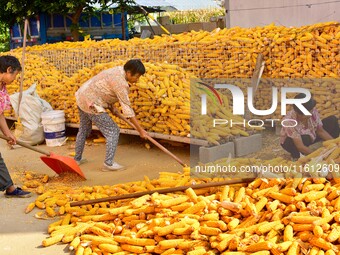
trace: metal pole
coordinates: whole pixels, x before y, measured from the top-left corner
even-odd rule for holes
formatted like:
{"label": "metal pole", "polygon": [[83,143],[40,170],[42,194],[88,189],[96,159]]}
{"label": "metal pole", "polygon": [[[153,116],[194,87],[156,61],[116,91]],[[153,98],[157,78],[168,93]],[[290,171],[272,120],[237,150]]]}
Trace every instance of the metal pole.
{"label": "metal pole", "polygon": [[150,23],[147,15],[145,15],[146,19],[153,34],[154,36],[155,34],[155,32],[152,27]]}
{"label": "metal pole", "polygon": [[230,10],[230,0],[225,0],[225,18],[226,28],[230,28],[231,27],[231,23],[229,22],[231,22],[230,15],[231,15]]}
{"label": "metal pole", "polygon": [[21,104],[23,89],[24,72],[25,68],[25,58],[26,44],[27,36],[28,24],[28,20],[27,18],[25,19],[24,30],[23,45],[22,54],[22,58],[21,62],[22,68],[20,79],[19,97],[18,102],[18,109],[17,111],[18,117],[19,119],[20,104]]}

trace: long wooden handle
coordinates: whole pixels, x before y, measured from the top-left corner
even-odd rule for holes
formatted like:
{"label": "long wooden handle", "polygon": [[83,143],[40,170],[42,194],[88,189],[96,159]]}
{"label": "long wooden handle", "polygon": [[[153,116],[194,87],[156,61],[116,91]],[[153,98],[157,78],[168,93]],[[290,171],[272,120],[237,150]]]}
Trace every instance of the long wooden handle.
{"label": "long wooden handle", "polygon": [[[148,135],[147,138],[148,140],[160,149],[165,153],[176,160],[179,163],[184,167],[188,166],[187,165],[175,155],[165,148],[165,147],[158,143],[158,142]],[[117,115],[117,116],[123,120],[129,125],[135,129],[137,130],[135,126],[119,112],[116,110],[112,110],[113,113]]]}
{"label": "long wooden handle", "polygon": [[[50,156],[50,153],[46,151],[40,149],[30,145],[23,142],[17,141],[16,144],[17,144],[28,149],[32,150],[45,155],[48,156]],[[0,134],[0,138],[6,140],[6,141],[10,141],[11,139],[2,134]]]}
{"label": "long wooden handle", "polygon": [[18,102],[18,106],[17,113],[19,119],[20,106],[22,98],[23,90],[23,86],[25,67],[25,60],[26,44],[27,36],[28,24],[28,20],[26,17],[24,24],[24,35],[23,40],[22,57],[21,64],[22,68],[20,80],[19,95]]}
{"label": "long wooden handle", "polygon": [[186,189],[190,188],[194,189],[198,189],[228,185],[244,183],[249,183],[256,179],[254,178],[243,178],[241,179],[236,179],[228,180],[217,182],[204,183],[200,184],[183,186],[174,187],[170,188],[158,189],[153,190],[134,193],[108,197],[90,200],[81,201],[70,203],[70,206],[76,206],[106,202],[119,200],[131,198],[135,198],[150,194],[156,193],[162,194],[188,190]]}
{"label": "long wooden handle", "polygon": [[160,149],[165,153],[173,158],[180,164],[184,167],[186,167],[188,166],[175,155],[168,150],[163,146],[151,137],[149,136],[147,136],[147,139]]}

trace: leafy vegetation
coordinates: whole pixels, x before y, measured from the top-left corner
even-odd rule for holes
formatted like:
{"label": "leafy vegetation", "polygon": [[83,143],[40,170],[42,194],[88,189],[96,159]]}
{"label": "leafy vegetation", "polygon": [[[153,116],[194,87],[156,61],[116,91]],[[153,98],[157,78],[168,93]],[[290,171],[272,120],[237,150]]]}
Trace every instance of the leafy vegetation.
{"label": "leafy vegetation", "polygon": [[214,2],[220,6],[222,8],[224,8],[225,4],[225,0],[214,0]]}
{"label": "leafy vegetation", "polygon": [[221,8],[210,8],[212,9],[194,10],[181,11],[167,12],[163,13],[164,16],[169,16],[170,18],[171,23],[176,24],[183,24],[197,22],[209,22],[212,17],[222,16],[225,14],[225,10]]}
{"label": "leafy vegetation", "polygon": [[17,22],[22,23],[24,19],[37,15],[41,12],[54,13],[65,15],[72,21],[71,31],[74,41],[78,41],[80,34],[79,20],[82,13],[85,13],[91,15],[98,9],[105,10],[115,5],[118,11],[123,12],[127,10],[128,6],[135,3],[134,0],[57,0],[59,1],[53,0],[48,1],[44,0],[9,0],[5,1],[0,1],[0,9],[2,10],[0,13],[0,22],[7,24],[8,28]]}
{"label": "leafy vegetation", "polygon": [[4,52],[8,51],[10,47],[9,46],[9,30],[6,24],[0,23],[0,52]]}

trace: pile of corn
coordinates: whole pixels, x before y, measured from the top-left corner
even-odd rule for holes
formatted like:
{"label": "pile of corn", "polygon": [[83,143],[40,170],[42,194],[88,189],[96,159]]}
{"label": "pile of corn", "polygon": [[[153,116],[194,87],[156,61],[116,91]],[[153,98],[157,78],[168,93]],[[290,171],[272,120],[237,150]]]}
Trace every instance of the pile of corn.
{"label": "pile of corn", "polygon": [[[335,95],[339,94],[339,81],[327,81],[314,84],[316,78],[329,78],[338,79],[340,75],[340,25],[336,22],[328,22],[295,28],[280,27],[272,24],[264,27],[246,28],[217,29],[211,32],[203,31],[195,31],[169,36],[157,36],[153,39],[141,39],[135,38],[129,41],[113,40],[93,41],[89,40],[75,43],[66,42],[27,47],[27,64],[25,77],[29,77],[25,83],[30,85],[29,81],[39,81],[44,89],[41,96],[53,105],[57,109],[63,109],[67,111],[67,119],[73,123],[78,121],[73,107],[68,107],[74,100],[73,91],[77,89],[78,80],[83,81],[98,69],[98,64],[110,63],[118,59],[140,58],[145,62],[175,64],[184,69],[172,68],[167,67],[152,71],[153,75],[146,79],[149,98],[159,98],[164,89],[168,90],[167,86],[161,87],[160,81],[168,82],[162,72],[171,70],[169,81],[171,89],[181,94],[177,99],[187,99],[187,92],[180,93],[176,89],[182,84],[177,84],[176,76],[181,81],[188,75],[183,70],[193,73],[198,78],[250,78],[253,74],[258,54],[263,54],[266,63],[263,77],[272,78],[308,78],[311,82],[303,82],[303,87],[310,89],[317,101],[323,118],[335,113],[339,118],[340,101]],[[187,118],[160,118],[158,126],[153,123],[157,119],[149,116],[150,111],[145,113],[140,113],[145,120],[144,127],[154,131],[161,132],[167,134],[184,135],[188,133]],[[268,109],[271,105],[271,90],[266,85],[260,86],[258,99],[255,104],[257,109]],[[165,112],[165,106],[174,106],[167,100],[161,103],[161,110]],[[278,118],[280,107],[274,114],[265,118]],[[187,105],[184,105],[184,111],[175,114],[187,115]],[[21,55],[21,49],[15,49],[11,54]],[[159,84],[160,90],[154,91]],[[274,85],[280,88],[280,82]],[[168,98],[172,95],[167,90]],[[72,82],[68,81],[73,74]],[[140,105],[145,108],[151,105]],[[288,86],[294,86],[295,81]],[[177,87],[173,86],[171,82],[175,83]],[[143,101],[142,104],[151,104]],[[172,93],[174,98],[178,97]]]}
{"label": "pile of corn", "polygon": [[[338,96],[340,92],[340,79],[328,78],[317,79],[315,78],[280,79],[263,78],[260,82],[253,103],[255,109],[262,110],[267,110],[271,108],[273,103],[273,88],[277,88],[278,94],[277,96],[278,102],[277,108],[270,118],[275,119],[282,119],[281,108],[281,89],[289,87],[292,88],[305,88],[309,90],[317,103],[316,107],[322,118],[324,118],[333,115],[340,117],[340,101]],[[252,86],[251,79],[223,79],[218,83],[232,84],[241,88],[245,96],[245,102],[247,102],[247,88]],[[268,115],[264,116],[252,116],[255,118],[268,119]],[[287,112],[292,108],[288,105]],[[291,98],[291,94],[287,94],[287,97]],[[223,92],[223,94],[228,95],[228,93]]]}
{"label": "pile of corn", "polygon": [[[33,171],[24,171],[18,176],[18,180],[23,183],[22,187],[24,190],[32,192],[40,195],[51,189],[59,189],[61,181],[65,186],[64,188],[68,187],[69,188],[78,187],[84,180],[82,177],[74,173],[68,172],[63,173],[52,177],[45,174],[40,174]],[[41,215],[45,215],[43,212]]]}
{"label": "pile of corn", "polygon": [[[195,120],[190,129],[190,83],[194,76],[177,66],[166,63],[153,63],[145,62],[147,73],[141,77],[137,84],[131,85],[129,97],[137,118],[143,127],[148,131],[171,135],[182,136],[188,136],[192,129],[195,138],[206,139],[212,144],[218,144],[236,135],[248,136],[249,134],[242,128],[220,127],[211,133],[212,130],[208,129],[202,132],[202,128],[209,128],[212,124],[212,116],[217,112],[225,114],[221,117],[232,116],[229,106],[229,101],[227,97],[225,99],[226,104],[224,106],[218,105],[218,108],[209,105],[209,114],[201,117],[207,121],[204,124],[201,119]],[[125,61],[119,60],[104,64],[99,64],[92,68],[83,68],[76,73],[70,78],[58,71],[45,61],[44,58],[33,55],[27,54],[27,60],[25,64],[25,72],[24,89],[26,89],[33,83],[37,83],[37,91],[40,96],[52,105],[52,108],[65,111],[66,122],[75,124],[79,123],[79,117],[74,94],[83,83],[103,70],[117,66],[124,65]],[[8,90],[10,94],[15,93],[19,86],[19,81],[17,80],[8,86]],[[199,110],[199,94],[197,90],[191,94],[196,98],[194,105],[192,109]],[[114,115],[113,118],[121,128],[131,128],[123,121]],[[44,71],[43,66],[48,66],[48,71]],[[6,114],[14,116],[13,112]],[[115,107],[120,108],[118,102]]]}
{"label": "pile of corn", "polygon": [[[217,29],[211,32],[203,31],[195,31],[169,36],[157,36],[153,39],[143,39],[135,38],[128,41],[113,40],[93,41],[89,40],[82,42],[72,43],[68,42],[29,47],[26,51],[43,55],[62,70],[78,70],[85,66],[91,68],[97,63],[110,62],[118,58],[124,59],[135,57],[139,57],[145,61],[158,62],[166,61],[175,64],[192,71],[200,78],[228,77],[233,78],[251,78],[255,66],[257,54],[261,53],[265,56],[266,65],[264,76],[274,78],[300,78],[304,77],[313,78],[327,77],[338,78],[340,74],[340,58],[339,51],[340,29],[339,22],[326,22],[303,27],[289,28],[272,24],[264,27],[244,28],[236,27],[229,29]],[[14,51],[20,52],[21,48]]]}
{"label": "pile of corn", "polygon": [[[131,86],[129,96],[137,117],[140,121],[142,126],[147,130],[159,133],[181,136],[187,136],[190,132],[190,78],[195,78],[190,74],[177,66],[164,63],[160,64],[156,63],[145,63],[147,69],[147,73],[141,77],[137,84]],[[34,55],[28,55],[25,68],[25,72],[24,89],[26,89],[33,83],[37,83],[37,91],[40,96],[52,105],[53,109],[59,109],[65,111],[66,122],[71,123],[79,123],[79,118],[75,100],[74,94],[83,83],[101,71],[116,66],[125,64],[125,61],[117,61],[105,64],[100,64],[91,69],[87,68],[82,69],[70,78],[55,69],[42,58]],[[202,132],[199,126],[210,127],[213,114],[218,111],[222,114],[222,111],[230,117],[231,113],[228,105],[229,99],[225,98],[227,105],[216,109],[209,106],[209,115],[202,118],[208,118],[204,124],[201,120],[194,121],[192,126],[195,138],[207,138],[213,144],[217,144],[235,135],[249,136],[247,132],[239,128],[232,129],[224,127],[212,134],[207,130]],[[17,92],[19,85],[18,79],[7,87],[10,94]],[[126,123],[117,117],[112,116],[121,128],[131,128]],[[14,112],[8,112],[6,116],[14,116]],[[43,66],[48,66],[48,71],[44,71]],[[199,99],[195,103],[196,108],[198,107]],[[198,96],[197,90],[193,95]],[[117,102],[116,107],[120,108]]]}
{"label": "pile of corn", "polygon": [[[191,179],[187,168],[182,174],[160,172],[160,179],[150,180],[146,177],[144,181],[110,186],[83,187],[78,189],[66,187],[48,191],[37,198],[35,202],[29,205],[26,212],[30,212],[35,207],[44,208],[50,217],[62,215],[61,219],[51,224],[48,229],[49,237],[42,242],[42,246],[48,246],[61,242],[69,244],[70,251],[74,250],[76,255],[85,254],[221,254],[227,255],[238,254],[338,254],[340,247],[340,232],[339,228],[340,218],[340,197],[339,187],[340,179],[336,177],[330,181],[324,178],[305,178],[298,175],[293,178],[256,179],[248,184],[239,184],[221,187],[196,190],[189,188],[183,193],[175,193],[146,195],[133,199],[87,205],[76,207],[70,207],[70,202],[107,197],[116,195],[196,183],[207,181],[214,181],[218,179]],[[331,154],[324,154],[322,160],[336,164],[340,163],[339,138],[324,143],[323,147],[315,154],[333,149]],[[303,159],[299,163],[303,164],[311,162],[311,156]],[[260,163],[255,159],[248,159],[249,165]],[[283,160],[274,159],[266,163],[278,163]]]}
{"label": "pile of corn", "polygon": [[[130,96],[131,104],[135,111],[137,117],[142,125],[146,130],[165,134],[169,134],[181,136],[186,136],[190,131],[189,121],[190,117],[190,74],[177,66],[164,63],[145,63],[147,73],[141,77],[137,84],[130,87]],[[100,64],[91,69],[85,68],[81,70],[72,77],[65,86],[69,88],[65,93],[64,97],[69,99],[67,101],[66,113],[71,123],[77,123],[79,122],[74,99],[68,98],[68,93],[74,93],[85,81],[103,70],[120,65],[124,65],[125,61],[116,61],[108,64]],[[129,127],[118,118],[114,117],[121,127]],[[119,108],[119,102],[115,106]]]}
{"label": "pile of corn", "polygon": [[[130,97],[132,105],[141,124],[146,130],[166,134],[170,134],[180,136],[187,136],[190,131],[189,121],[190,117],[190,80],[191,74],[183,70],[177,66],[164,63],[160,64],[156,63],[144,63],[147,69],[147,73],[141,77],[138,83],[130,87]],[[124,65],[125,61],[116,61],[105,64],[99,64],[91,69],[87,68],[81,69],[70,78],[58,71],[42,57],[30,54],[26,54],[25,71],[24,90],[34,83],[37,83],[37,91],[40,96],[52,105],[53,109],[64,110],[67,123],[79,123],[79,117],[74,95],[80,86],[86,81],[103,70],[120,65]],[[9,94],[18,93],[19,83],[19,76],[18,79],[11,84],[7,86]],[[131,128],[124,122],[117,117],[115,119],[122,128]],[[14,116],[14,112],[8,112],[6,116]],[[18,54],[11,54],[13,55],[19,58]],[[115,105],[119,108],[119,102]]]}
{"label": "pile of corn", "polygon": [[[334,96],[332,99],[332,106],[333,104],[336,108],[338,112],[338,113],[339,114],[335,115],[339,117],[340,101],[340,98],[338,96]],[[336,83],[335,88],[334,95],[339,95],[340,93],[340,85],[338,81],[337,84]]]}
{"label": "pile of corn", "polygon": [[[194,138],[206,139],[212,144],[218,144],[229,138],[237,135],[246,136],[250,135],[242,128],[237,128],[223,127],[212,129],[212,117],[217,113],[222,114],[219,118],[230,118],[232,115],[229,105],[229,100],[225,96],[225,104],[216,106],[209,104],[209,111],[208,115],[197,118],[190,124],[190,111],[193,110],[192,116],[199,116],[195,111],[200,111],[199,91],[193,89],[193,75],[177,66],[166,63],[153,63],[145,62],[147,72],[139,80],[135,85],[131,85],[129,97],[137,118],[145,130],[164,134],[180,136],[186,136],[190,133]],[[74,94],[83,83],[103,70],[124,64],[126,62],[118,60],[110,63],[97,65],[91,69],[85,67],[67,80],[63,85],[67,89],[60,92],[58,98],[62,104],[64,110],[67,117],[67,121],[71,123],[79,123],[79,118],[74,97],[70,98],[69,95]],[[117,117],[113,116],[114,120],[123,128],[131,128]],[[242,117],[232,117],[236,120],[241,121]],[[115,107],[120,108],[119,103],[116,103]],[[194,99],[190,100],[192,94]],[[53,106],[60,109],[58,105]],[[193,101],[193,105],[189,104]],[[209,101],[211,104],[211,97]]]}
{"label": "pile of corn", "polygon": [[38,175],[30,171],[26,171],[25,173],[23,186],[22,188],[26,190],[30,190],[38,194],[43,194],[45,191],[45,185],[49,180],[49,176],[47,175]]}
{"label": "pile of corn", "polygon": [[[28,89],[32,84],[37,83],[37,92],[40,97],[44,99],[49,103],[55,108],[59,109],[63,109],[63,103],[60,99],[60,93],[65,89],[63,85],[69,78],[56,68],[53,64],[49,62],[43,57],[33,54],[26,54],[23,90]],[[12,84],[7,85],[7,89],[9,94],[13,94],[19,91],[20,77],[20,73]],[[11,51],[10,55],[17,57],[20,61],[21,55]],[[13,110],[5,114],[8,116],[14,116]]]}
{"label": "pile of corn", "polygon": [[[213,86],[205,83],[207,85],[202,85],[198,79],[192,79],[190,90],[191,96],[190,114],[191,116],[190,123],[191,129],[190,134],[192,137],[206,140],[213,145],[218,145],[229,141],[236,136],[248,136],[256,130],[261,130],[261,128],[252,128],[245,122],[244,127],[242,124],[236,125],[231,124],[231,120],[235,123],[243,123],[244,119],[242,116],[234,115],[233,116],[231,104],[230,95],[213,88]],[[206,102],[207,107],[206,114],[202,114],[202,94],[205,94],[207,99]],[[214,126],[214,119],[218,119],[229,122],[225,124],[223,123]]]}
{"label": "pile of corn", "polygon": [[[147,73],[140,78],[137,84],[131,85],[129,97],[137,118],[140,122],[143,128],[149,131],[180,136],[187,136],[190,131],[189,121],[190,117],[190,74],[177,66],[164,63],[149,63],[145,63]],[[125,61],[116,61],[110,63],[97,65],[91,69],[87,68],[82,69],[74,75],[63,85],[67,89],[60,92],[60,97],[67,119],[71,123],[79,123],[79,118],[74,96],[70,98],[69,94],[73,95],[83,83],[103,70],[117,66],[124,65]],[[118,118],[114,116],[115,121],[123,128],[131,128]],[[120,108],[119,103],[114,106]]]}
{"label": "pile of corn", "polygon": [[[298,88],[300,87],[309,89],[317,103],[316,107],[322,118],[325,118],[329,116],[334,115],[340,118],[339,106],[337,94],[340,91],[336,88],[340,86],[340,79],[312,79],[306,78],[304,79],[297,79],[286,81],[272,81],[272,84],[279,89],[283,87],[294,87]],[[272,102],[270,99],[272,95],[271,87],[264,83],[260,87],[258,93],[256,104],[258,107],[258,109],[270,109]],[[278,100],[279,104],[272,118],[281,118],[281,95],[279,92],[278,96]]]}

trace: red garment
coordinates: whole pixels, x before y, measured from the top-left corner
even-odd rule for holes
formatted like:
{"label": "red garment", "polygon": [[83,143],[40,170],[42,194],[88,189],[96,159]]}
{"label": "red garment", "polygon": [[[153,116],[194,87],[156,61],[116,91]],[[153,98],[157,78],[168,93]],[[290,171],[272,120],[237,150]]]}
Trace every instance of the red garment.
{"label": "red garment", "polygon": [[11,107],[10,98],[6,88],[6,84],[4,83],[2,83],[2,89],[0,91],[0,114],[3,114],[5,110],[9,110]]}

